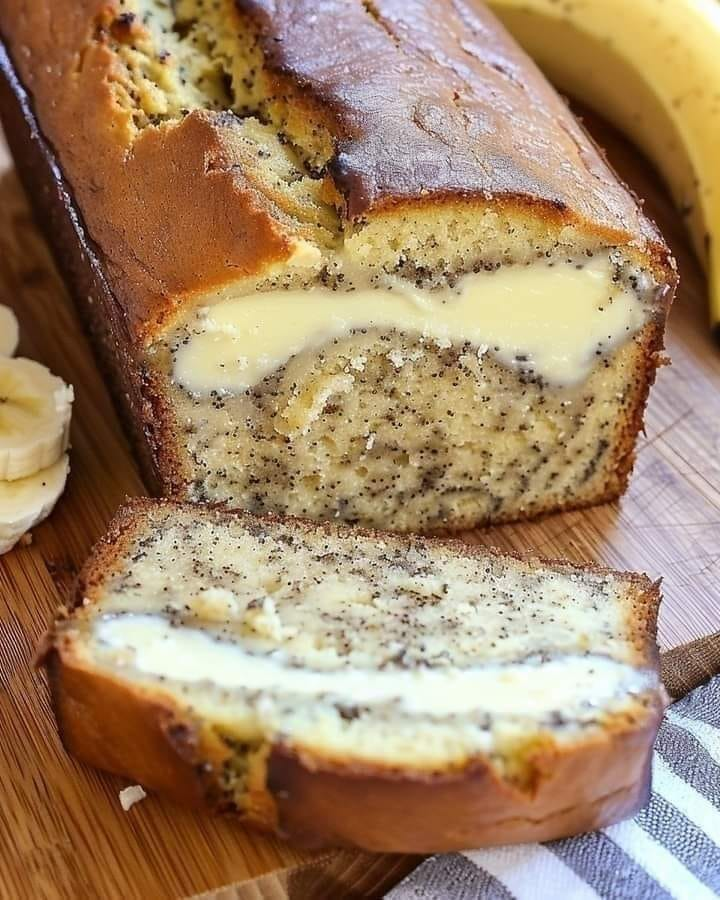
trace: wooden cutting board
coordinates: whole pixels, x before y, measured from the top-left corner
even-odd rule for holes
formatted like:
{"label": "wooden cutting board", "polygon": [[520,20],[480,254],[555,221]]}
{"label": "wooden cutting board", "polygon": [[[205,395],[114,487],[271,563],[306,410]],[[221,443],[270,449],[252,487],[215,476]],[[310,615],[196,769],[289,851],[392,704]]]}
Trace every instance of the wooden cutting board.
{"label": "wooden cutting board", "polygon": [[[54,610],[62,603],[81,562],[124,496],[142,493],[142,484],[70,302],[33,223],[4,146],[0,148],[0,301],[14,306],[21,322],[21,354],[40,360],[76,387],[72,437],[72,472],[68,489],[49,522],[34,530],[32,543],[0,558],[0,898],[166,898],[212,891],[215,898],[303,898],[378,897],[417,864],[417,858],[350,853],[308,854],[224,820],[188,811],[151,796],[124,814],[117,798],[124,781],[84,768],[66,756],[56,735],[43,676],[32,669],[34,649]],[[665,648],[720,629],[720,352],[713,344],[706,329],[704,280],[689,252],[680,221],[646,163],[614,133],[594,121],[590,126],[619,170],[640,195],[649,198],[648,209],[661,225],[679,260],[683,284],[671,318],[668,347],[674,366],[662,369],[647,414],[647,436],[641,440],[631,488],[622,503],[469,535],[468,539],[499,546],[647,571],[653,577],[663,576],[665,599],[660,619],[660,644]]]}

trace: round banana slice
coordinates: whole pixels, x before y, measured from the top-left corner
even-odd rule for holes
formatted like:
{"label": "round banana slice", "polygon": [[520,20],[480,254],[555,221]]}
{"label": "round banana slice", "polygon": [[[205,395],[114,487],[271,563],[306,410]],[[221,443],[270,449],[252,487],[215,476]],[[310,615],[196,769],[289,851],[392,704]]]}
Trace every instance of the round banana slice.
{"label": "round banana slice", "polygon": [[73,389],[40,364],[24,358],[0,358],[0,480],[14,480],[24,478],[50,466],[64,453],[68,445]]}
{"label": "round banana slice", "polygon": [[0,482],[0,555],[10,550],[27,531],[42,521],[49,515],[63,491],[69,470],[68,456],[64,455],[51,466],[28,477],[13,481]]}
{"label": "round banana slice", "polygon": [[19,339],[19,328],[17,320],[13,311],[7,306],[0,304],[0,356],[5,356],[9,357],[13,356],[17,348]]}

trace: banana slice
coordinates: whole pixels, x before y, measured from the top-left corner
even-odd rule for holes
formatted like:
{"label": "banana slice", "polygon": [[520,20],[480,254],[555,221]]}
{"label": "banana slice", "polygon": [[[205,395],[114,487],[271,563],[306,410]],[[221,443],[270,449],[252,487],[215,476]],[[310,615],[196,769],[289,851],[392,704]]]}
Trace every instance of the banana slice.
{"label": "banana slice", "polygon": [[0,482],[0,555],[10,550],[25,533],[49,515],[63,491],[69,470],[68,456],[64,455],[51,466],[28,477],[13,481]]}
{"label": "banana slice", "polygon": [[68,445],[73,389],[40,364],[24,358],[0,358],[0,480],[13,480],[25,478],[50,466],[64,453]]}
{"label": "banana slice", "polygon": [[0,356],[5,356],[9,357],[13,356],[17,348],[19,337],[19,329],[17,320],[13,311],[7,306],[0,304]]}

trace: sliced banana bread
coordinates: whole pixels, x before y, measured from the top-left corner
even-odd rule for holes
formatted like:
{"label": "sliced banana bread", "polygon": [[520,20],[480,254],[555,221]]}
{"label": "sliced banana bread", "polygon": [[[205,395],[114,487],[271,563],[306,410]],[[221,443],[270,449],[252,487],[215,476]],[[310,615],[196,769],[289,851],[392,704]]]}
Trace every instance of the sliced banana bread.
{"label": "sliced banana bread", "polygon": [[425,852],[553,838],[602,826],[634,813],[648,797],[650,753],[663,706],[654,635],[659,592],[645,577],[509,556],[455,542],[401,538],[290,519],[282,520],[163,502],[136,501],[121,511],[81,576],[74,610],[58,621],[48,638],[45,658],[59,727],[68,750],[87,762],[181,800],[236,812],[246,821],[308,845],[352,845],[372,850]]}
{"label": "sliced banana bread", "polygon": [[0,101],[14,154],[115,380],[154,489],[177,497],[406,531],[460,528],[596,503],[617,496],[625,487],[647,394],[660,358],[665,318],[676,280],[674,263],[661,236],[553,89],[480,3],[452,0],[61,0],[49,4],[5,0],[0,6],[0,27],[13,62],[3,59],[8,86]]}

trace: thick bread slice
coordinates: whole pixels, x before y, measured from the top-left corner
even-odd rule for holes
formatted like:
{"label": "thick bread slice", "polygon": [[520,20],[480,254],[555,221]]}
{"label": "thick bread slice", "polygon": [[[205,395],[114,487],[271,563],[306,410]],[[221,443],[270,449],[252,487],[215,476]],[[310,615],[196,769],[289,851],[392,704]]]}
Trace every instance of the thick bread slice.
{"label": "thick bread slice", "polygon": [[305,845],[352,845],[378,851],[426,852],[554,838],[603,826],[633,814],[648,798],[651,749],[664,704],[654,637],[659,591],[646,577],[505,555],[457,542],[412,539],[164,502],[134,501],[118,514],[107,538],[99,544],[80,578],[74,610],[58,620],[48,638],[44,655],[61,736],[68,750],[83,760],[183,801],[238,813],[247,823],[268,828]]}
{"label": "thick bread slice", "polygon": [[[610,500],[625,489],[646,399],[661,356],[665,318],[677,282],[674,263],[660,235],[559,97],[481,4],[459,0],[333,0],[319,6],[311,0],[60,0],[50,5],[7,0],[0,7],[0,27],[10,55],[0,58],[5,80],[0,107],[16,161],[91,327],[142,455],[147,483],[159,493],[196,501],[223,502],[258,513],[286,513],[404,531],[453,529],[514,520]],[[471,312],[491,310],[474,328],[462,314],[448,332],[443,319],[466,289]],[[568,346],[576,360],[560,375],[542,362],[564,360]],[[508,287],[513,314],[493,290],[499,283]],[[299,328],[281,331],[297,315]]]}

